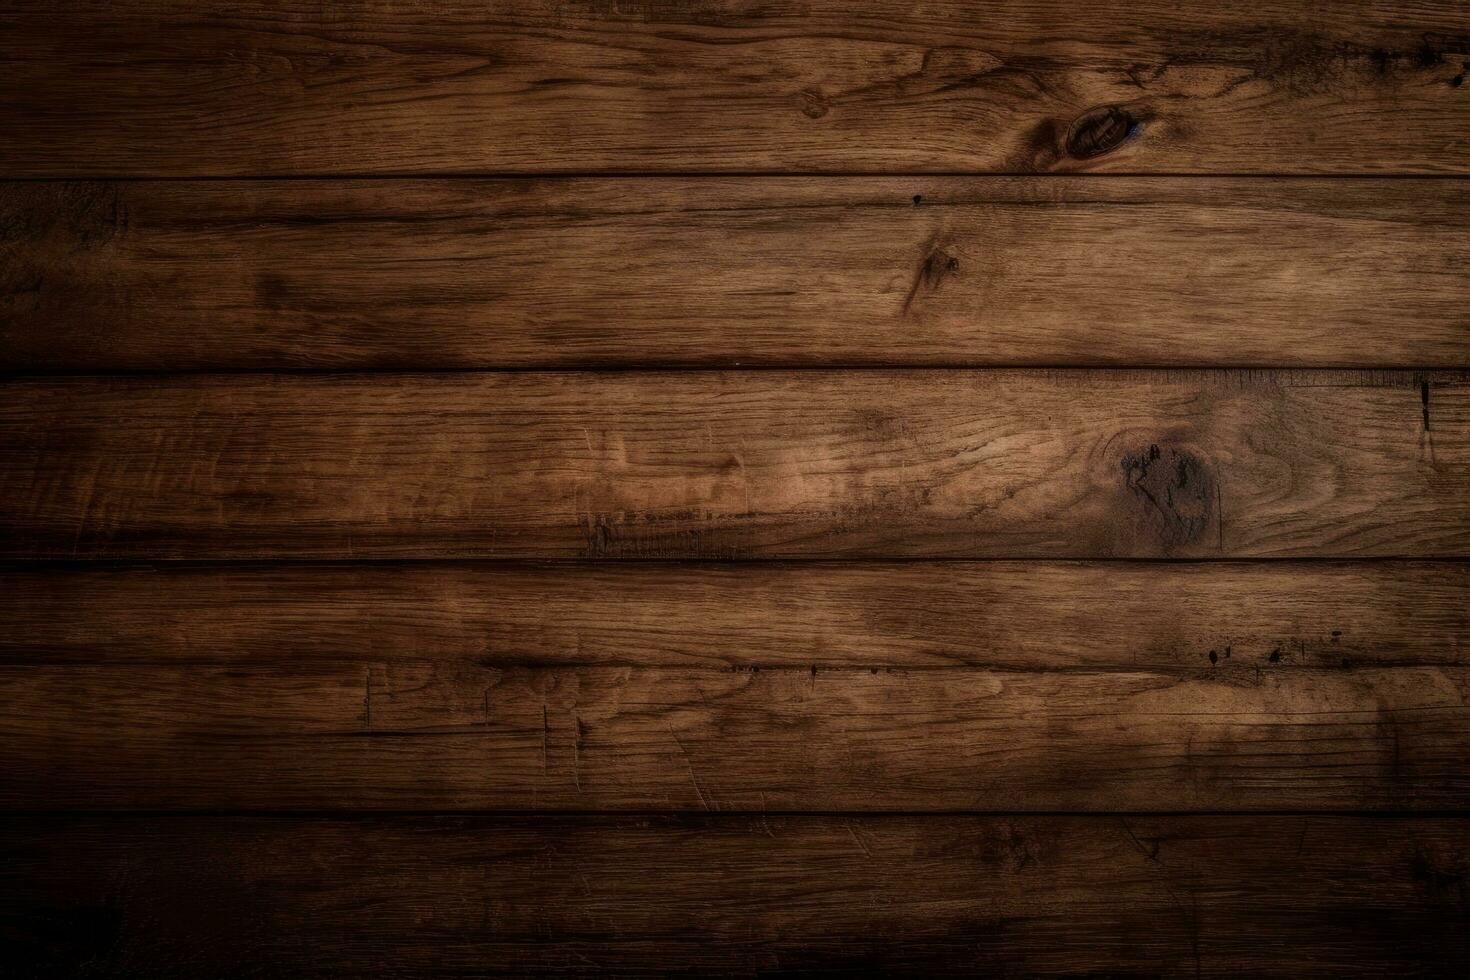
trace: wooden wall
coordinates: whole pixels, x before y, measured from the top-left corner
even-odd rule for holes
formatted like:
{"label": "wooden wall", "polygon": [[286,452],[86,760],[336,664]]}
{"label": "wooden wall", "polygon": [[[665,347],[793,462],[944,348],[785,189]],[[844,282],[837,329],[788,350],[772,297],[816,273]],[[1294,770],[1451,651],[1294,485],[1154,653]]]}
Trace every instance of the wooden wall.
{"label": "wooden wall", "polygon": [[1459,975],[1470,960],[1470,10],[1462,2],[791,0],[15,0],[0,15],[0,975],[9,976],[435,976],[843,971],[1168,976]]}

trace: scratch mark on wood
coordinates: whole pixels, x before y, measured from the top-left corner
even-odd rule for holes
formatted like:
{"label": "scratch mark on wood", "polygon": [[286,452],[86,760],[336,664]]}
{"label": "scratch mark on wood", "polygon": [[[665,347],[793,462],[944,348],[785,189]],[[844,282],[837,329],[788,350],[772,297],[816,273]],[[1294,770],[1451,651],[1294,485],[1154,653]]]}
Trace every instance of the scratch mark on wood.
{"label": "scratch mark on wood", "polygon": [[1135,847],[1151,862],[1163,866],[1163,862],[1159,859],[1158,855],[1160,848],[1159,842],[1155,840],[1152,847],[1145,846],[1132,829],[1126,817],[1120,817],[1120,823]]}
{"label": "scratch mark on wood", "polygon": [[573,775],[575,788],[578,793],[582,793],[582,786],[580,780],[580,752],[585,733],[585,724],[574,712],[574,719],[575,735],[573,743]]}
{"label": "scratch mark on wood", "polygon": [[547,707],[543,701],[542,711],[543,717],[543,723],[541,747],[541,766],[544,775],[547,772],[548,766],[549,717]]}
{"label": "scratch mark on wood", "polygon": [[1219,474],[1215,473],[1215,491],[1218,534],[1218,550],[1223,554],[1225,550],[1224,519],[1223,510],[1223,496],[1220,486]]}
{"label": "scratch mark on wood", "polygon": [[712,807],[701,786],[691,757],[679,736],[673,729],[669,727],[668,732],[678,747],[688,769],[690,779],[702,808],[706,810],[718,808]]}
{"label": "scratch mark on wood", "polygon": [[919,266],[910,289],[902,305],[902,312],[907,313],[920,291],[937,292],[944,280],[958,272],[959,268],[958,258],[937,245],[931,245]]}
{"label": "scratch mark on wood", "polygon": [[1420,458],[1432,467],[1436,466],[1434,439],[1431,428],[1430,384],[1428,378],[1420,377],[1421,410],[1421,428],[1418,441],[1418,450]]}
{"label": "scratch mark on wood", "polygon": [[1302,854],[1310,823],[1310,817],[1303,817],[1295,851],[1295,856],[1298,860]]}

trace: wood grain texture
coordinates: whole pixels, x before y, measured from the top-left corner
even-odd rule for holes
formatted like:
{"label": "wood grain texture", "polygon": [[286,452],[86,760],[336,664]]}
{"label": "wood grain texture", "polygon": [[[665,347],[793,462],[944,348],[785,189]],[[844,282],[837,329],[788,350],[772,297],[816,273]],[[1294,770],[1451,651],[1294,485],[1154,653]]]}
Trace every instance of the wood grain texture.
{"label": "wood grain texture", "polygon": [[553,810],[1113,811],[1463,809],[1469,803],[1470,671],[1456,645],[1441,652],[1456,664],[1431,667],[1308,666],[1255,655],[1220,665],[1159,671],[1124,666],[1035,669],[496,667],[495,660],[271,663],[256,665],[125,664],[0,666],[0,805],[11,808]]}
{"label": "wood grain texture", "polygon": [[101,975],[196,976],[480,976],[499,973],[764,972],[877,969],[905,974],[1235,976],[1458,975],[1470,962],[1463,920],[1470,839],[1464,819],[1368,819],[1357,817],[913,817],[741,816],[552,818],[524,817],[266,818],[5,818],[0,833],[0,914],[7,927],[3,958],[11,976]]}
{"label": "wood grain texture", "polygon": [[20,807],[734,809],[1227,809],[1463,806],[1468,565],[1464,563],[947,563],[814,563],[725,566],[652,563],[617,566],[453,564],[98,567],[15,565],[0,574],[1,804]]}
{"label": "wood grain texture", "polygon": [[353,0],[328,6],[294,0],[123,0],[21,0],[7,7],[0,62],[8,84],[0,101],[0,173],[6,177],[600,171],[1022,171],[1091,168],[1161,172],[1465,172],[1470,15],[1454,0],[1390,6],[1368,0],[1326,4],[1271,0],[1239,5],[1128,0],[1100,6],[1048,0],[1025,4],[960,2],[687,0],[485,3],[445,0],[430,5]]}
{"label": "wood grain texture", "polygon": [[239,376],[11,381],[0,408],[0,553],[12,557],[562,557],[633,558],[791,556],[1109,557],[1114,556],[1457,556],[1470,550],[1470,386],[1464,373],[1004,371],[874,371],[282,377]]}
{"label": "wood grain texture", "polygon": [[849,972],[1018,976],[1470,975],[1466,877],[1470,862],[1470,211],[1470,8],[1460,2],[855,0],[15,0],[0,15],[0,894],[0,976],[279,977]]}
{"label": "wood grain texture", "polygon": [[1285,562],[1217,563],[875,562],[554,564],[412,563],[95,566],[14,565],[0,570],[0,662],[14,666],[121,665],[249,667],[281,663],[472,663],[491,668],[579,666],[832,669],[976,667],[1018,671],[1125,670],[1253,683],[1264,670],[1462,666],[1470,641],[1470,562]]}
{"label": "wood grain texture", "polygon": [[31,371],[534,368],[600,366],[1205,365],[1462,367],[1469,362],[1470,198],[1457,180],[931,178],[15,183],[0,185],[0,369]]}

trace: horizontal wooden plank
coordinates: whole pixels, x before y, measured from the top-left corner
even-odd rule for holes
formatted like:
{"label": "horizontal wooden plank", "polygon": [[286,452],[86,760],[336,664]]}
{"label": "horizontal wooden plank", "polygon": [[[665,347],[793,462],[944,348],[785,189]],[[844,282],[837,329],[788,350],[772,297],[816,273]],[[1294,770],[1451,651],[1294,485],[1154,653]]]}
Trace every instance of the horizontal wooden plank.
{"label": "horizontal wooden plank", "polygon": [[15,565],[0,570],[0,663],[15,665],[172,665],[257,666],[274,663],[472,662],[487,667],[924,668],[970,666],[1007,670],[1125,670],[1253,682],[1260,671],[1299,668],[1464,666],[1470,645],[1470,562],[1280,562],[1191,563],[703,563],[560,564],[420,563],[92,566]]}
{"label": "horizontal wooden plank", "polygon": [[797,556],[1109,557],[1114,556],[1458,556],[1470,551],[1470,379],[1465,373],[1056,371],[983,371],[526,374],[302,377],[236,376],[10,381],[0,405],[0,554],[12,557],[560,557],[631,558]]}
{"label": "horizontal wooden plank", "polygon": [[1470,673],[1458,644],[1446,643],[1453,667],[1365,667],[1346,660],[1329,668],[1271,661],[1258,653],[1192,669],[1035,669],[496,667],[493,660],[225,665],[0,665],[0,806],[19,808],[734,810],[1114,811],[1448,809],[1469,805]]}
{"label": "horizontal wooden plank", "polygon": [[15,183],[0,185],[0,369],[53,371],[670,366],[1256,365],[1460,367],[1469,362],[1470,194],[1455,180],[932,178],[608,180]]}
{"label": "horizontal wooden plank", "polygon": [[1092,168],[1160,172],[1467,172],[1470,16],[1456,0],[1423,0],[1410,6],[1355,0],[1330,4],[1269,0],[1241,5],[1140,0],[1080,6],[1068,0],[1004,3],[807,0],[801,4],[718,0],[622,3],[543,0],[506,5],[446,0],[429,5],[350,0],[326,6],[289,0],[121,0],[20,0],[7,5],[0,69],[8,83],[0,104],[0,172],[7,176],[199,175],[601,171],[1021,171]]}
{"label": "horizontal wooden plank", "polygon": [[933,974],[1205,976],[1459,975],[1470,962],[1463,916],[1469,837],[1464,819],[1369,819],[1357,817],[865,817],[712,815],[693,817],[405,817],[361,819],[211,817],[5,818],[0,825],[0,916],[6,935],[1,966],[13,975],[288,976],[482,976],[488,973],[751,972],[872,969]]}
{"label": "horizontal wooden plank", "polygon": [[0,575],[0,635],[4,704],[0,803],[11,806],[539,808],[1141,809],[1462,806],[1469,565],[1462,563],[817,564],[675,565],[396,564],[121,567],[13,566]]}

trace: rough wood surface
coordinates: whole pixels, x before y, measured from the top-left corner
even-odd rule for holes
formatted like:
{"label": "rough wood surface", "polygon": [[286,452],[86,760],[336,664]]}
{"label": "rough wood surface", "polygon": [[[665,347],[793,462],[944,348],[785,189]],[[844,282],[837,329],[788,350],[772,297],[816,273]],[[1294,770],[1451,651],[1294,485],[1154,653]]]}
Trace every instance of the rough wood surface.
{"label": "rough wood surface", "polygon": [[872,0],[636,0],[423,3],[182,0],[18,0],[7,5],[1,43],[0,176],[220,175],[600,171],[1026,171],[1093,168],[1158,172],[1467,172],[1470,16],[1456,0],[1220,3],[1129,0],[1106,4]]}
{"label": "rough wood surface", "polygon": [[492,556],[620,558],[938,555],[969,557],[1250,556],[1457,556],[1470,550],[1470,386],[1464,373],[1047,371],[1021,370],[277,377],[245,376],[11,381],[0,405],[0,553],[12,557]]}
{"label": "rough wood surface", "polygon": [[1470,862],[1470,196],[1470,7],[1463,3],[996,0],[13,0],[0,20],[0,976],[301,977],[845,972],[1019,976],[1470,975],[1466,877]]}
{"label": "rough wood surface", "polygon": [[1470,786],[1465,776],[1466,563],[813,563],[722,566],[656,563],[625,565],[372,564],[113,567],[14,565],[0,574],[0,685],[5,696],[0,802],[8,806],[489,808],[986,809],[1239,809],[1463,806]]}
{"label": "rough wood surface", "polygon": [[14,565],[0,570],[0,663],[18,666],[96,665],[255,666],[272,663],[472,662],[488,667],[925,668],[969,666],[1018,671],[1137,670],[1181,676],[1253,680],[1261,669],[1461,666],[1470,643],[1470,562],[1288,562],[1217,563],[874,562],[553,564],[414,563],[91,566]]}
{"label": "rough wood surface", "polygon": [[14,976],[480,976],[497,973],[775,972],[822,969],[1001,975],[1255,976],[1462,975],[1470,961],[1464,918],[1470,835],[1463,819],[1376,819],[1356,817],[911,817],[746,816],[632,817],[159,818],[5,818],[0,825],[0,914],[6,926],[0,964]]}
{"label": "rough wood surface", "polygon": [[0,369],[58,371],[636,366],[1087,365],[1462,366],[1469,362],[1470,197],[1456,180],[933,178],[15,183],[0,185]]}
{"label": "rough wood surface", "polygon": [[1226,650],[1193,668],[760,668],[500,667],[494,659],[428,662],[332,663],[311,659],[255,665],[126,664],[0,665],[0,806],[27,808],[93,808],[710,810],[1111,811],[1451,809],[1469,804],[1470,673],[1456,644],[1445,643],[1442,667],[1363,666],[1348,659],[1323,667]]}

